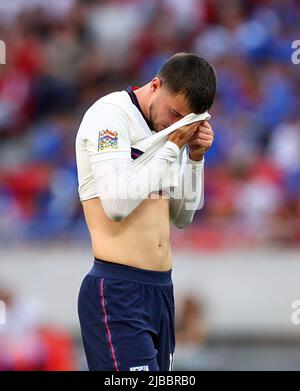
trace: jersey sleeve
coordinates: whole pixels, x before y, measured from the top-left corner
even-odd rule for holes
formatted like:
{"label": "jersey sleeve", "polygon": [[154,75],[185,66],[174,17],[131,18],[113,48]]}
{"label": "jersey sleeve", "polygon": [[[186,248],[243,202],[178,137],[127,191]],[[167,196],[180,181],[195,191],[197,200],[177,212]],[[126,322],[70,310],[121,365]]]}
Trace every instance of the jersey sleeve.
{"label": "jersey sleeve", "polygon": [[107,159],[130,158],[131,154],[129,124],[124,112],[117,107],[113,105],[105,103],[100,103],[90,108],[86,113],[81,124],[81,129],[88,153],[90,164]]}
{"label": "jersey sleeve", "polygon": [[203,208],[204,202],[204,157],[200,162],[193,161],[187,153],[187,161],[185,162],[183,171],[179,181],[179,185],[176,189],[174,195],[171,199],[169,204],[170,220],[177,228],[183,228],[192,223],[194,217],[195,211]]}
{"label": "jersey sleeve", "polygon": [[98,194],[101,200],[104,211],[109,218],[114,221],[120,221],[127,217],[141,202],[147,198],[150,193],[159,191],[162,188],[164,179],[168,176],[172,162],[178,159],[179,155],[179,149],[177,145],[171,141],[167,141],[165,144],[147,163],[139,165],[137,169],[133,171],[130,159],[109,160],[101,161],[91,165],[91,168],[96,185]]}

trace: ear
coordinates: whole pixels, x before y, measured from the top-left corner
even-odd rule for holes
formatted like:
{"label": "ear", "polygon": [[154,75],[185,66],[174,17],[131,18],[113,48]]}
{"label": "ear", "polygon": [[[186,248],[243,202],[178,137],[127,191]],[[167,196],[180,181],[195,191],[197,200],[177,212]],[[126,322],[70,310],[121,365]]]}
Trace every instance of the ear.
{"label": "ear", "polygon": [[157,77],[156,77],[151,80],[151,82],[150,87],[152,92],[154,92],[158,90],[162,85],[162,81]]}

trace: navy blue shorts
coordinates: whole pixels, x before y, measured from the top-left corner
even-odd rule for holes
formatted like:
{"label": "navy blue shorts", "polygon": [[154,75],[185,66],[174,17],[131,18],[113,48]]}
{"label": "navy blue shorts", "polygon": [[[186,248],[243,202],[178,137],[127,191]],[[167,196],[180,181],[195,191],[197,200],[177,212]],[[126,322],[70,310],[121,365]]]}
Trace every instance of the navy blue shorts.
{"label": "navy blue shorts", "polygon": [[85,277],[81,285],[78,300],[78,311],[82,337],[89,370],[110,371],[131,371],[135,370],[166,371],[172,370],[175,345],[174,317],[175,313],[173,287],[171,275],[172,269],[168,271],[153,271],[105,261],[96,258],[91,270]]}

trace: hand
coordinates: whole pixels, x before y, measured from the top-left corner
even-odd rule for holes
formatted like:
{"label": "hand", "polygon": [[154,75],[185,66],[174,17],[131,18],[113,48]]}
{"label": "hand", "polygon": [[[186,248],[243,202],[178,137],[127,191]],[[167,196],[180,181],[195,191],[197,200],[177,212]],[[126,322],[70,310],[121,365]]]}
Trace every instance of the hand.
{"label": "hand", "polygon": [[189,152],[189,156],[192,160],[197,161],[202,160],[204,155],[211,146],[213,142],[214,136],[214,132],[210,124],[206,121],[201,122],[193,136],[188,140]]}
{"label": "hand", "polygon": [[168,140],[174,142],[179,148],[179,149],[188,142],[195,133],[200,124],[200,121],[193,123],[179,128],[172,132],[168,135]]}

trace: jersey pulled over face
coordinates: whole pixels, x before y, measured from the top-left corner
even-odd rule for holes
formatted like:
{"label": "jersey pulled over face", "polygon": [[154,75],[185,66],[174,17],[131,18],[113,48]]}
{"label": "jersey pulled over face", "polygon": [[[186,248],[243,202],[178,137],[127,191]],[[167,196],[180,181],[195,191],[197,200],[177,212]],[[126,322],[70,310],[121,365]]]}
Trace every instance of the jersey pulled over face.
{"label": "jersey pulled over face", "polygon": [[[171,198],[170,207],[171,220],[178,226],[183,227],[191,222],[195,209],[202,205],[203,161],[197,162],[191,161],[185,148],[180,149],[176,143],[164,139],[166,133],[176,128],[175,122],[179,122],[178,127],[191,121],[198,121],[210,115],[206,112],[200,115],[193,114],[185,115],[181,122],[178,118],[187,112],[173,114],[174,118],[170,121],[175,125],[164,132],[157,134],[150,128],[147,120],[134,100],[134,94],[130,94],[126,91],[120,91],[105,96],[97,101],[86,113],[79,128],[76,140],[76,154],[80,202],[94,198],[100,198],[105,213],[112,221],[121,221],[134,211],[149,194],[156,193],[162,190],[166,191]],[[178,96],[173,98],[169,104],[183,110],[184,101]],[[152,99],[152,107],[166,98],[165,92],[162,88],[160,94],[156,95],[156,104]],[[146,141],[151,139],[151,146],[147,149],[144,145]],[[142,154],[141,159],[131,163]],[[197,185],[194,192],[193,184]],[[163,128],[168,124],[163,123]]]}
{"label": "jersey pulled over face", "polygon": [[141,152],[130,147],[140,140],[152,135],[153,133],[137,107],[133,104],[129,95],[126,91],[119,91],[105,96],[94,103],[86,113],[79,128],[76,139],[76,154],[79,188],[78,186],[80,201],[82,201],[99,196],[97,190],[91,167],[97,162],[116,159],[134,159],[139,156]]}
{"label": "jersey pulled over face", "polygon": [[156,89],[152,94],[149,105],[149,120],[152,125],[152,128],[157,132],[158,132],[168,127],[182,118],[191,113],[191,111],[188,106],[185,96],[183,94],[179,94],[175,95],[169,92],[168,89],[163,86]]}

